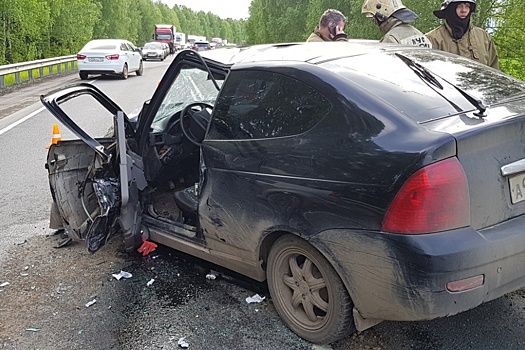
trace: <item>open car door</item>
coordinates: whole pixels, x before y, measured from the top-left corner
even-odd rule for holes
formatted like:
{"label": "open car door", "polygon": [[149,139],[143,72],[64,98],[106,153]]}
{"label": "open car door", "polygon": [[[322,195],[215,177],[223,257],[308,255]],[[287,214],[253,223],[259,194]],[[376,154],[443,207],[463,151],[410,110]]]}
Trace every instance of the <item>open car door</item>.
{"label": "open car door", "polygon": [[[48,171],[51,194],[68,236],[76,240],[85,240],[89,251],[94,252],[101,248],[111,235],[122,230],[127,250],[131,250],[140,243],[141,212],[138,192],[147,186],[143,171],[142,160],[133,148],[135,141],[135,135],[132,124],[122,110],[102,92],[91,84],[81,83],[40,97],[43,105],[66,127],[80,139],[61,141],[49,147],[46,166]],[[105,114],[113,118],[110,130],[104,137],[96,138],[91,136],[73,120],[63,107],[65,103],[78,98],[93,98],[99,107],[90,117],[96,119]],[[78,106],[72,110],[79,110]]]}

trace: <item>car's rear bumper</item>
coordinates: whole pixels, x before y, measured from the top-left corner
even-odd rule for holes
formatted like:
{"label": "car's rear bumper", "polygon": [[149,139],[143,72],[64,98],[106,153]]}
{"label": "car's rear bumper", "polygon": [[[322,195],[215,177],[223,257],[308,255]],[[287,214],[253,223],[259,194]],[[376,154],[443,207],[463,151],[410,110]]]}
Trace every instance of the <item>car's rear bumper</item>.
{"label": "car's rear bumper", "polygon": [[[471,309],[483,303],[519,289],[525,287],[525,216],[521,216],[482,231],[466,228],[446,232],[423,235],[398,235],[367,231],[353,232],[346,230],[333,230],[325,232],[312,239],[312,243],[319,247],[335,266],[347,287],[357,309],[362,317],[371,319],[407,321],[432,319],[451,315]],[[447,291],[447,283],[476,276],[483,276],[483,284],[476,288],[460,292]]]}
{"label": "car's rear bumper", "polygon": [[111,70],[81,70],[78,72],[85,73],[95,75],[99,75],[97,74],[104,75],[117,75],[122,74],[122,72],[118,72]]}
{"label": "car's rear bumper", "polygon": [[100,63],[82,62],[78,62],[78,72],[84,72],[90,74],[121,74],[123,70],[124,63],[117,62],[109,64],[107,63]]}
{"label": "car's rear bumper", "polygon": [[165,57],[165,55],[164,54],[156,53],[149,53],[144,55],[143,54],[143,58],[150,59],[161,59]]}

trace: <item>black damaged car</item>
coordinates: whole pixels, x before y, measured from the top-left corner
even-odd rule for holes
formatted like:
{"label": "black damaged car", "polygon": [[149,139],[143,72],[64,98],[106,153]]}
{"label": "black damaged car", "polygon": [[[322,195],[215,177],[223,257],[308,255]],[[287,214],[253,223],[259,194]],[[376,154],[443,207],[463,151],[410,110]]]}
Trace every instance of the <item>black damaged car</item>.
{"label": "black damaged car", "polygon": [[[82,140],[62,141],[49,149],[47,165],[53,198],[70,237],[87,242],[89,251],[97,251],[111,235],[121,235],[130,251],[149,241],[177,249],[261,281],[267,281],[273,303],[285,323],[300,336],[315,343],[329,343],[385,320],[427,320],[460,313],[525,286],[525,83],[496,70],[461,57],[429,49],[357,41],[346,43],[307,43],[267,45],[202,52],[183,50],[175,57],[150,101],[145,102],[138,118],[131,119],[101,91],[90,84],[78,84],[42,97],[43,104]],[[114,117],[114,131],[105,138],[91,138],[61,106],[77,96],[94,98]]]}

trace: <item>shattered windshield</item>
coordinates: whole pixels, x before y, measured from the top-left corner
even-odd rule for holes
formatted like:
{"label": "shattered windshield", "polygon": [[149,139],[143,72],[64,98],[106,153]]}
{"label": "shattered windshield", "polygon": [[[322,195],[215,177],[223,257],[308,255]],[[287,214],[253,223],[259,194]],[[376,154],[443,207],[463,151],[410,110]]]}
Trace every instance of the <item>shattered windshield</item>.
{"label": "shattered windshield", "polygon": [[[173,116],[190,103],[203,102],[213,105],[218,95],[218,91],[209,76],[208,72],[196,67],[187,65],[181,69],[164,98],[151,124],[151,130],[155,132],[163,129],[165,119]],[[218,79],[217,83],[221,86],[223,81]]]}

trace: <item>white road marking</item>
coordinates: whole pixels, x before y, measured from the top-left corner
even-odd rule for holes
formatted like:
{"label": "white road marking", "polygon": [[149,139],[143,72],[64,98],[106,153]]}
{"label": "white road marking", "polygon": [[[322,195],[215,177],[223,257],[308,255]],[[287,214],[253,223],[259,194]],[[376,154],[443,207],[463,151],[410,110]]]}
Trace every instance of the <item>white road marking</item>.
{"label": "white road marking", "polygon": [[21,119],[8,126],[3,129],[0,130],[0,135],[1,135],[17,126],[18,125],[31,118],[37,114],[45,110],[45,107],[42,107],[28,115]]}

